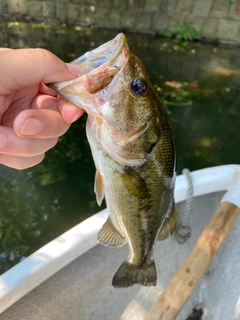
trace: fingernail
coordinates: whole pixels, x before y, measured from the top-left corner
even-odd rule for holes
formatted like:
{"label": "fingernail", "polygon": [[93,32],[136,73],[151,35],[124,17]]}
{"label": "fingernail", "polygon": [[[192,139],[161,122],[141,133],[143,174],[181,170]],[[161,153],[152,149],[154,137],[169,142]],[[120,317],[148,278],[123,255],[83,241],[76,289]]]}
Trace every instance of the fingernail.
{"label": "fingernail", "polygon": [[6,133],[0,132],[0,148],[4,148],[6,146],[8,139],[7,140],[7,135],[5,134]]}
{"label": "fingernail", "polygon": [[26,136],[33,136],[38,134],[42,132],[43,126],[40,120],[33,118],[29,117],[22,126],[21,133],[21,135]]}
{"label": "fingernail", "polygon": [[78,77],[78,74],[81,73],[82,69],[80,66],[69,63],[66,63],[68,70],[74,77]]}

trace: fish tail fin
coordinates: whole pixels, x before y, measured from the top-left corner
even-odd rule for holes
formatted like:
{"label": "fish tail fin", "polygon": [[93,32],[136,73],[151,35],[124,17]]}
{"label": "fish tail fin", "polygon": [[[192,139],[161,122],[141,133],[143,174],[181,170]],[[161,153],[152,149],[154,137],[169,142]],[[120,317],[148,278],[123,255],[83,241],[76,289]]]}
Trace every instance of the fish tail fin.
{"label": "fish tail fin", "polygon": [[155,286],[157,281],[157,276],[156,269],[154,261],[149,265],[145,265],[137,266],[132,264],[127,261],[124,261],[114,276],[112,282],[112,286],[118,288],[122,288],[131,286],[135,284],[140,284],[144,286]]}

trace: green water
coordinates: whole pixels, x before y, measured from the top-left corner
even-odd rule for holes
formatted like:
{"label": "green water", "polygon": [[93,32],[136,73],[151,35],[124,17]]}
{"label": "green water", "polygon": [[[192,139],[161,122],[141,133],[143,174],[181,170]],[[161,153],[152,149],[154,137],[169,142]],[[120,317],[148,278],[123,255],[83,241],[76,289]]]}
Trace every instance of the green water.
{"label": "green water", "polygon": [[[178,161],[178,175],[186,167],[192,170],[224,164],[239,163],[240,155],[239,147],[240,143],[239,127],[240,123],[240,49],[222,48],[212,44],[184,44],[162,38],[154,39],[142,35],[128,34],[128,42],[132,50],[142,59],[149,74],[152,83],[165,103],[170,116],[174,134]],[[40,165],[20,172],[0,165],[0,274],[45,244],[81,221],[100,210],[96,203],[93,188],[93,183],[95,171],[85,132],[86,117],[81,117],[59,141],[56,147],[48,152],[44,160]],[[109,31],[32,24],[9,24],[0,25],[0,45],[14,48],[27,47],[43,47],[53,52],[65,61],[69,61],[115,36],[117,32]]]}

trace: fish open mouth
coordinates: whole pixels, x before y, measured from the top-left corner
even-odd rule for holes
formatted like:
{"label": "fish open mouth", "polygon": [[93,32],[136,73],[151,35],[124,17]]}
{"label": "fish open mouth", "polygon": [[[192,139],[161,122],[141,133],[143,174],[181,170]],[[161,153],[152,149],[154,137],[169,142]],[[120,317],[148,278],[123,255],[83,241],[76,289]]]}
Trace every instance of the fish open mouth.
{"label": "fish open mouth", "polygon": [[122,32],[113,39],[93,50],[88,52],[71,62],[72,64],[77,65],[79,69],[78,78],[65,82],[48,84],[49,87],[61,96],[84,109],[88,113],[99,114],[96,103],[94,94],[96,94],[106,87],[126,62],[128,58],[129,49],[127,44],[125,35]]}
{"label": "fish open mouth", "polygon": [[112,65],[114,62],[119,56],[126,43],[126,38],[124,34],[120,33],[113,39],[109,41],[95,49],[86,53],[73,61],[71,63],[76,65],[80,68],[79,75],[80,76],[89,73],[98,68],[104,65]]}

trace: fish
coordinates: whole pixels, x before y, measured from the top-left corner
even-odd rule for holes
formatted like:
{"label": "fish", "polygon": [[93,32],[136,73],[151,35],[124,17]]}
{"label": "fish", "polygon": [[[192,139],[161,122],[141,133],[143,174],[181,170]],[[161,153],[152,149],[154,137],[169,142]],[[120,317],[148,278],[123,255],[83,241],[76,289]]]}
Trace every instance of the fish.
{"label": "fish", "polygon": [[153,89],[142,61],[129,49],[125,35],[121,32],[113,39],[71,62],[79,67],[79,77],[73,80],[59,83],[52,83],[48,86],[65,99],[84,109],[88,114],[86,126],[86,131],[96,169],[94,188],[96,195],[97,202],[100,206],[104,198],[110,215],[99,232],[98,241],[105,246],[120,247],[128,243],[129,249],[129,255],[116,272],[112,280],[112,287],[123,288],[137,284],[145,286],[155,286],[157,282],[157,273],[153,255],[156,242],[166,238],[174,233],[177,223],[177,213],[175,208],[174,191],[176,172],[176,157],[172,131],[166,110],[158,95]]}

